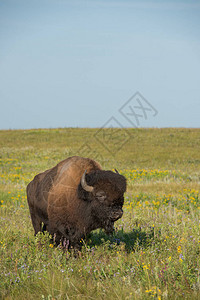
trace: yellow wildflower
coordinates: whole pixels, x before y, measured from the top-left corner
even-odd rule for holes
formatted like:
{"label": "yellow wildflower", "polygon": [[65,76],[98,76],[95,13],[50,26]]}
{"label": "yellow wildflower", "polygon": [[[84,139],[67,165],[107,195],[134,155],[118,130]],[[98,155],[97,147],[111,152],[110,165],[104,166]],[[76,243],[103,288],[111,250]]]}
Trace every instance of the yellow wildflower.
{"label": "yellow wildflower", "polygon": [[177,252],[180,253],[181,251],[181,246],[178,246],[177,248]]}

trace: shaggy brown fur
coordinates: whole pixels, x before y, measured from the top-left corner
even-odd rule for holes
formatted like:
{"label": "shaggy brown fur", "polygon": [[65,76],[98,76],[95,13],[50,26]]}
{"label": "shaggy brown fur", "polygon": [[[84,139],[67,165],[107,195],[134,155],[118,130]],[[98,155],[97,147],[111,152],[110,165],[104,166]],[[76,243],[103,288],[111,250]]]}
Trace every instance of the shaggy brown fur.
{"label": "shaggy brown fur", "polygon": [[[74,156],[62,161],[56,166],[51,169],[39,174],[31,181],[27,187],[27,197],[33,226],[36,234],[41,230],[42,222],[45,229],[56,238],[56,243],[59,244],[61,240],[65,239],[69,241],[71,247],[80,248],[80,241],[88,233],[97,228],[104,228],[107,234],[113,231],[114,222],[122,216],[123,212],[122,208],[124,200],[124,193],[126,189],[126,180],[123,176],[110,171],[104,171],[98,163],[91,159]],[[94,187],[93,192],[88,192],[84,190],[80,182],[83,174],[87,169],[87,173],[85,177],[87,184]]]}

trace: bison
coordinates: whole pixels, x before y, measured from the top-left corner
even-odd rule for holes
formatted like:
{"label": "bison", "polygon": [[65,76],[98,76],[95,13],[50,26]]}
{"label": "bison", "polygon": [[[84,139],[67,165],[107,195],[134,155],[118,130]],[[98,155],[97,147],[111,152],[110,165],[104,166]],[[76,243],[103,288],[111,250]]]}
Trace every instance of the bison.
{"label": "bison", "polygon": [[91,159],[77,156],[73,156],[62,161],[52,168],[35,176],[33,180],[27,185],[27,197],[32,223],[36,234],[43,229],[48,231],[55,239],[57,245],[62,241],[67,240],[70,247],[80,249],[81,245],[80,241],[90,232],[98,228],[103,228],[108,235],[114,231],[114,222],[122,217],[123,212],[122,208],[124,201],[124,194],[126,190],[126,180],[124,176],[109,170],[103,170],[98,162]]}

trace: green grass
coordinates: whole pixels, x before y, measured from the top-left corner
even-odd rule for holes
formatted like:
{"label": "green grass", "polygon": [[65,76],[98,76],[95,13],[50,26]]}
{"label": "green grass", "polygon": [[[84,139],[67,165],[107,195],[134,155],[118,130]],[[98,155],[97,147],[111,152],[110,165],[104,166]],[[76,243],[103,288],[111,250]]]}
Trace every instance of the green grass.
{"label": "green grass", "polygon": [[[96,129],[65,128],[61,129],[24,130],[12,131],[0,131],[0,166],[1,170],[0,181],[0,299],[138,299],[199,299],[200,290],[200,129],[150,129],[104,130],[104,135],[109,134],[109,138],[105,142],[107,149],[95,138]],[[81,254],[76,258],[71,254],[53,246],[48,235],[39,234],[34,237],[26,199],[25,188],[34,175],[51,167],[60,161],[72,155],[83,155],[98,159],[104,169],[116,169],[127,178],[128,188],[125,196],[124,213],[123,218],[115,223],[116,231],[112,237],[107,236],[102,230],[93,231],[83,244]],[[127,144],[122,144],[127,137]]]}

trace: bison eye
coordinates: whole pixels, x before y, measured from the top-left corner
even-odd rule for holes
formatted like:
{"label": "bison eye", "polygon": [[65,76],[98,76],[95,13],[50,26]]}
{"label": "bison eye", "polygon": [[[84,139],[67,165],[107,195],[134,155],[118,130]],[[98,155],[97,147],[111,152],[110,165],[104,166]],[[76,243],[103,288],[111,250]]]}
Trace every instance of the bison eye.
{"label": "bison eye", "polygon": [[95,195],[95,198],[100,201],[100,202],[105,200],[106,198],[106,193],[105,192],[101,190],[102,191],[97,191]]}

